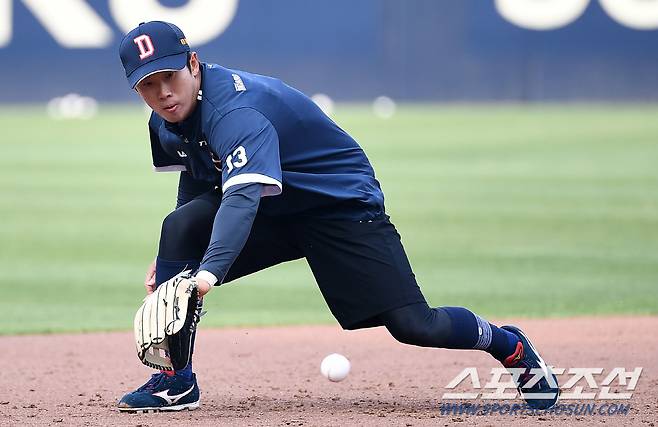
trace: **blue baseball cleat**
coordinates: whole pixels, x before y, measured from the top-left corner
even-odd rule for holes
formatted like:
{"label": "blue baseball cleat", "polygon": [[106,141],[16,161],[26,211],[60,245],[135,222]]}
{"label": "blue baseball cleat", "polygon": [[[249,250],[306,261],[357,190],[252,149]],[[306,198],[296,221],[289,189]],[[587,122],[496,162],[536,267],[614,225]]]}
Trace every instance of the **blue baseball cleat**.
{"label": "blue baseball cleat", "polygon": [[[557,401],[559,393],[559,387],[557,382],[557,378],[553,372],[546,364],[526,335],[518,328],[514,326],[502,326],[501,328],[506,330],[514,334],[519,337],[519,342],[514,353],[503,361],[503,365],[507,368],[522,368],[526,369],[519,376],[517,387],[519,391],[529,407],[535,409],[548,409],[555,405]],[[535,376],[541,376],[538,382],[530,387],[523,387],[527,384],[537,377]]]}
{"label": "blue baseball cleat", "polygon": [[118,405],[119,412],[141,412],[178,411],[186,409],[191,410],[199,408],[200,397],[200,393],[195,374],[189,379],[181,375],[170,375],[160,372],[152,375],[148,382],[143,385],[136,390],[125,395],[120,401]]}

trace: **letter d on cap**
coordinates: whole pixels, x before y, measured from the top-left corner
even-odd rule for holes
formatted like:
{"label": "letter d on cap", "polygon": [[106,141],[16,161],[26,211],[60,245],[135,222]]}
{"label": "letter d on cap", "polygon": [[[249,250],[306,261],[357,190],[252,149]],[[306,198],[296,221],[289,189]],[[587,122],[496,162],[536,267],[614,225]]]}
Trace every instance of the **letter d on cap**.
{"label": "letter d on cap", "polygon": [[135,37],[134,42],[137,46],[140,52],[140,59],[144,59],[154,54],[154,47],[150,37],[145,34]]}

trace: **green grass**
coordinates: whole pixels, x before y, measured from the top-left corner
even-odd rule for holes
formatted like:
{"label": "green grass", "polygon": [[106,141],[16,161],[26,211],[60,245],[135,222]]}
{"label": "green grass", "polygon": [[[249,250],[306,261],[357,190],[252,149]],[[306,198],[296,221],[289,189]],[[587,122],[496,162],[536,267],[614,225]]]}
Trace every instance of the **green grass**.
{"label": "green grass", "polygon": [[[418,279],[431,305],[464,305],[485,316],[549,316],[658,313],[658,106],[560,106],[403,106],[392,120],[380,120],[363,107],[342,105],[334,119],[364,145],[385,191],[387,209],[399,230]],[[144,111],[136,107],[104,106],[97,118],[89,121],[52,121],[38,108],[0,108],[1,147],[0,166],[0,334],[128,329],[143,294],[142,277],[156,250],[160,221],[174,205],[177,174],[152,174]],[[273,268],[217,289],[208,299],[204,326],[293,324],[334,322],[303,260]]]}

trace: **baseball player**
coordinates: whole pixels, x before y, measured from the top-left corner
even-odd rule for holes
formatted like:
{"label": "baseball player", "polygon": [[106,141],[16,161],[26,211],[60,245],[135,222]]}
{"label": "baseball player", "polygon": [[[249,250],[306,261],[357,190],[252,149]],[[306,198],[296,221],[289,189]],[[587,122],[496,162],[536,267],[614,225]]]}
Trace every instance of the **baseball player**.
{"label": "baseball player", "polygon": [[[188,280],[202,296],[222,284],[283,262],[305,258],[333,315],[345,330],[383,326],[400,342],[420,346],[453,349],[475,349],[487,352],[508,368],[521,368],[516,379],[519,390],[535,376],[541,379],[521,393],[532,408],[548,408],[555,404],[559,392],[556,379],[526,335],[514,326],[497,327],[463,307],[429,307],[417,283],[398,234],[384,207],[384,196],[367,156],[355,140],[324,114],[308,97],[277,79],[202,62],[191,50],[181,29],[170,23],[154,21],[140,24],[123,38],[119,49],[127,80],[153,111],[148,124],[155,171],[180,171],[176,209],[163,220],[157,258],[148,271],[145,282],[147,294],[185,269],[193,272]],[[169,411],[198,408],[200,394],[191,361],[183,369],[156,372],[144,385],[122,397],[118,409],[129,412],[155,410]],[[545,393],[542,397],[529,396],[530,392]]]}

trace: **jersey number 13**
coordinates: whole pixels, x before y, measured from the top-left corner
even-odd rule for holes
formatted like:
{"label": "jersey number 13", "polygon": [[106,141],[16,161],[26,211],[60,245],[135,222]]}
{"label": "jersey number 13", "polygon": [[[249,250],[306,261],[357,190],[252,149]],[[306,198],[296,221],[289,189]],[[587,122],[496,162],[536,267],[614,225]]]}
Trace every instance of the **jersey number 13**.
{"label": "jersey number 13", "polygon": [[228,170],[228,174],[235,168],[239,168],[243,166],[247,163],[248,159],[244,147],[240,146],[234,150],[232,154],[228,155],[226,159],[226,163]]}

